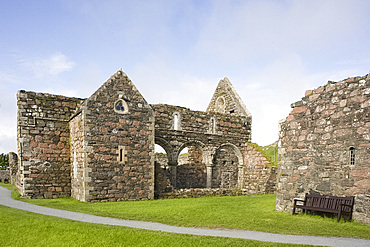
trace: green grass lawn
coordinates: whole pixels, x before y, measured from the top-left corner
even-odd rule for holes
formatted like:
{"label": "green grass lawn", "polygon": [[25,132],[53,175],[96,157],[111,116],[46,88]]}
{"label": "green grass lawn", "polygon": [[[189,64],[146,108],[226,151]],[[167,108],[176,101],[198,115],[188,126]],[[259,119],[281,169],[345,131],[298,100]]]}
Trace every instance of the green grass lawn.
{"label": "green grass lawn", "polygon": [[46,246],[135,246],[282,246],[304,246],[302,245],[290,245],[239,239],[186,235],[136,229],[124,227],[112,226],[84,223],[48,216],[41,215],[2,206],[0,206],[0,246],[25,246],[30,247],[35,246],[39,247]]}
{"label": "green grass lawn", "polygon": [[[222,197],[211,197],[180,199],[173,199],[142,201],[107,202],[101,203],[84,203],[71,198],[49,199],[20,199],[23,201],[43,206],[104,216],[126,219],[138,220],[158,222],[172,225],[185,226],[192,226],[216,228],[226,228],[243,229],[277,233],[288,234],[302,234],[307,235],[330,236],[353,237],[370,239],[370,226],[353,222],[346,222],[342,221],[337,224],[336,219],[301,214],[293,216],[289,213],[275,212],[275,195],[256,195],[254,196]],[[13,197],[19,197],[18,193],[14,192]]]}

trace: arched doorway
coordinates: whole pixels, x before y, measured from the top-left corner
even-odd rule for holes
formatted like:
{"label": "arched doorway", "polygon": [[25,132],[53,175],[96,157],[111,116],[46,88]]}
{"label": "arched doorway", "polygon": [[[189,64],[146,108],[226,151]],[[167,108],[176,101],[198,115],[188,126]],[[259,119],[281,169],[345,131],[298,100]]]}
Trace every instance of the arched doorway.
{"label": "arched doorway", "polygon": [[214,166],[212,168],[212,179],[211,188],[231,188],[238,187],[239,183],[239,168],[242,164],[243,159],[240,150],[232,144],[224,144],[219,147],[216,151],[213,162]]}
{"label": "arched doorway", "polygon": [[158,144],[155,144],[155,162],[154,183],[154,198],[158,198],[161,193],[163,193],[172,192],[174,188],[170,169],[169,165],[167,152],[164,147]]}

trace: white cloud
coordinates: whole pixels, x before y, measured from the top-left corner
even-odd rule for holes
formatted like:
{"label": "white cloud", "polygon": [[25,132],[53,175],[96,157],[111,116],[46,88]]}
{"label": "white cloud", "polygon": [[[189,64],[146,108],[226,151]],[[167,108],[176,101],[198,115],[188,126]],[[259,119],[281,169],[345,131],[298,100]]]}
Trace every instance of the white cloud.
{"label": "white cloud", "polygon": [[217,1],[214,6],[213,11],[203,28],[199,41],[193,52],[206,54],[219,59],[223,59],[237,63],[259,57],[270,56],[288,51],[303,52],[312,51],[352,41],[353,37],[359,30],[361,18],[350,18],[348,13],[354,13],[358,16],[366,15],[366,1],[320,1],[287,1],[283,3],[278,1],[242,1],[238,3],[226,1]]}
{"label": "white cloud", "polygon": [[181,106],[197,110],[205,111],[219,80],[223,78],[201,78],[196,76],[190,75],[183,71],[178,70],[165,62],[161,61],[157,58],[151,57],[133,69],[133,71],[127,74],[132,80],[149,104],[156,104],[160,103]]}
{"label": "white cloud", "polygon": [[43,77],[51,75],[52,76],[57,75],[63,72],[69,71],[70,70],[74,67],[75,63],[74,62],[69,60],[65,55],[59,52],[58,52],[46,58],[41,58],[26,60],[20,60],[20,64],[27,70],[31,71],[36,77]]}

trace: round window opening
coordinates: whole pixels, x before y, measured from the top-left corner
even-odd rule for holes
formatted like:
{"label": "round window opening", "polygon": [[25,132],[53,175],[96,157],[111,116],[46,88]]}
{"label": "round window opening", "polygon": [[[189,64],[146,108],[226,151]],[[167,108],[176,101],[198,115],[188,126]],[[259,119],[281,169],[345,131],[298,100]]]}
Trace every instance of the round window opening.
{"label": "round window opening", "polygon": [[127,103],[123,100],[119,100],[117,101],[116,102],[114,108],[115,112],[120,113],[118,114],[123,114],[128,113],[128,108]]}

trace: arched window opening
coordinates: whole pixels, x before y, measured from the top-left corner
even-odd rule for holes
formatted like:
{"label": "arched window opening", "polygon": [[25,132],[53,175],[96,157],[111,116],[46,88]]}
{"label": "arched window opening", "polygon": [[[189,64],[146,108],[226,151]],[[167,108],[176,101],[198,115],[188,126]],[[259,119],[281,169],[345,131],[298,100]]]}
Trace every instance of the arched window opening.
{"label": "arched window opening", "polygon": [[220,97],[216,100],[216,112],[218,112],[224,114],[225,112],[225,101],[223,97],[222,96]]}
{"label": "arched window opening", "polygon": [[353,165],[351,166],[355,165],[355,148],[354,147],[350,147],[349,152],[350,150],[350,165]]}
{"label": "arched window opening", "polygon": [[173,129],[176,130],[180,130],[180,114],[178,113],[174,113],[173,118]]}

